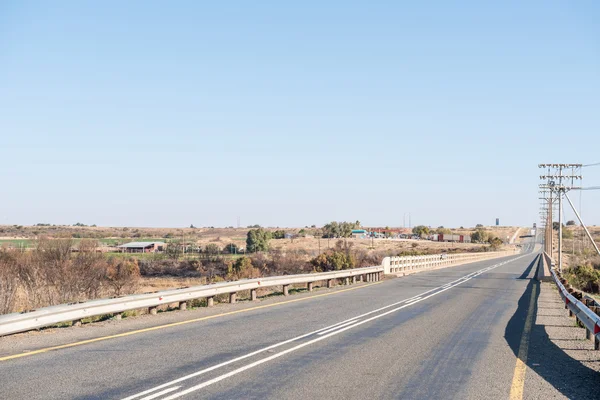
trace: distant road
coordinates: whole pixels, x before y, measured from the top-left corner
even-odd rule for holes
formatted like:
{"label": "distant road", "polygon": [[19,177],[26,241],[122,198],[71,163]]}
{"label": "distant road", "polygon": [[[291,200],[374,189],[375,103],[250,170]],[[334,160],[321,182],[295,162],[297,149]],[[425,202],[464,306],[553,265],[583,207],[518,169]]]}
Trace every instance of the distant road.
{"label": "distant road", "polygon": [[517,360],[530,307],[536,254],[530,253],[387,280],[357,289],[240,313],[0,362],[0,399],[174,399],[178,398],[243,399],[302,399],[479,398],[541,398],[560,397],[560,390],[533,374],[523,375]]}
{"label": "distant road", "polygon": [[509,244],[514,244],[515,241],[521,229],[522,228],[517,228],[517,229],[513,235],[510,239]]}

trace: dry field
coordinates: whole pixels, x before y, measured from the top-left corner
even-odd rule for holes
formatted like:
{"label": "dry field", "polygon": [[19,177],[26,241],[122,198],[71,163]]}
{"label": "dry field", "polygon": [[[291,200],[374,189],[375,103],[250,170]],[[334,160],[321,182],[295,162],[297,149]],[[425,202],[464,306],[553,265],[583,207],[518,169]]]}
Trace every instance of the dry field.
{"label": "dry field", "polygon": [[[183,229],[167,228],[120,228],[60,226],[56,227],[35,227],[0,226],[0,245],[10,247],[35,245],[35,239],[44,236],[52,238],[70,237],[98,239],[104,245],[114,245],[115,241],[121,242],[158,240],[162,241],[181,240],[203,247],[209,244],[215,244],[221,248],[233,243],[242,248],[246,246],[246,238],[249,228],[187,228]],[[317,231],[313,228],[280,228],[287,233],[298,234],[302,233],[307,236],[282,239],[274,239],[270,241],[271,252],[284,255],[288,254],[301,262],[307,262],[318,254],[339,246],[341,241],[343,248],[349,248],[360,254],[367,254],[377,260],[385,256],[406,253],[424,254],[428,253],[481,251],[486,245],[480,244],[435,242],[424,240],[382,239],[325,239],[313,236]],[[146,293],[169,289],[206,284],[206,277],[163,276],[143,276],[134,290],[135,293]],[[507,227],[485,229],[490,233],[501,238],[511,237],[518,228]],[[474,229],[453,230],[454,233],[471,234]],[[17,293],[17,298],[23,297],[24,293]],[[19,305],[19,309],[25,309],[23,305]],[[266,228],[273,231],[277,228]],[[266,255],[270,258],[276,255]]]}

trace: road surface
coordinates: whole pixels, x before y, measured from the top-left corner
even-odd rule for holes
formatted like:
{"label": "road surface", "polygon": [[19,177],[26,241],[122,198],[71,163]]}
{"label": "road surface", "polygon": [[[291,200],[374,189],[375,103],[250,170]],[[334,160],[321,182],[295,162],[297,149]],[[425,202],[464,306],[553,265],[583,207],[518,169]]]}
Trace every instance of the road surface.
{"label": "road surface", "polygon": [[[527,365],[528,324],[535,301],[537,283],[533,280],[536,254],[528,253],[391,279],[326,296],[320,296],[261,309],[111,339],[0,362],[0,398],[5,399],[266,399],[385,399],[544,398],[565,396],[563,389],[552,384],[551,376],[537,376]],[[520,366],[517,355],[525,360]]]}

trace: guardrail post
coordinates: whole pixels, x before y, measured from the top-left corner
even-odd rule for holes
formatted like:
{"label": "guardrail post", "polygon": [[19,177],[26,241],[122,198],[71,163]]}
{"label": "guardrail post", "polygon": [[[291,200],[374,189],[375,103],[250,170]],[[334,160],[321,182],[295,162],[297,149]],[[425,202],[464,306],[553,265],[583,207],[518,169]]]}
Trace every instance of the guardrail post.
{"label": "guardrail post", "polygon": [[569,307],[569,317],[572,317],[573,315],[573,313],[571,309]]}
{"label": "guardrail post", "polygon": [[283,294],[284,296],[288,296],[289,294],[289,289],[288,291],[289,285],[283,285]]}
{"label": "guardrail post", "polygon": [[229,302],[232,304],[236,303],[237,298],[237,294],[236,292],[232,292],[231,294],[230,292],[229,298]]}
{"label": "guardrail post", "polygon": [[77,327],[82,325],[82,323],[81,319],[76,320],[72,321],[72,326],[76,326]]}
{"label": "guardrail post", "polygon": [[592,335],[591,331],[586,328],[585,327],[586,334],[586,338],[587,340],[591,340],[592,339]]}
{"label": "guardrail post", "polygon": [[345,279],[345,285],[349,285],[350,283],[350,279],[351,278],[347,277]]}
{"label": "guardrail post", "polygon": [[179,302],[178,309],[179,307],[179,310],[183,311],[187,310],[187,302],[183,301],[184,302]]}
{"label": "guardrail post", "polygon": [[594,336],[594,350],[600,350],[600,342],[596,336]]}
{"label": "guardrail post", "polygon": [[121,320],[122,318],[122,314],[120,313],[118,313],[114,315],[115,320]]}
{"label": "guardrail post", "polygon": [[328,279],[327,282],[327,288],[332,288],[333,286],[333,279]]}
{"label": "guardrail post", "polygon": [[153,315],[157,315],[158,310],[157,307],[149,307],[149,314]]}
{"label": "guardrail post", "polygon": [[251,301],[256,301],[257,299],[257,290],[255,289],[251,289],[250,293],[251,295]]}
{"label": "guardrail post", "polygon": [[352,284],[356,284],[357,281],[356,276],[352,276]]}
{"label": "guardrail post", "polygon": [[208,297],[207,298],[207,306],[210,307],[214,306],[214,297],[212,296]]}
{"label": "guardrail post", "polygon": [[314,291],[313,290],[313,282],[308,282],[307,285],[307,290],[310,292]]}

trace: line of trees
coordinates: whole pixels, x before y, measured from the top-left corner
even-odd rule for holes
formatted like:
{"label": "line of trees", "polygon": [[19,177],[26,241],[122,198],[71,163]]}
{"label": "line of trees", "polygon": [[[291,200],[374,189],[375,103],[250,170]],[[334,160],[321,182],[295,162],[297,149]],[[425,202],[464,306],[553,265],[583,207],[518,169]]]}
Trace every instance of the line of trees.
{"label": "line of trees", "polygon": [[495,236],[488,232],[483,229],[479,228],[471,235],[471,241],[475,243],[486,243],[490,244],[490,247],[494,250],[498,249],[504,243],[499,237]]}
{"label": "line of trees", "polygon": [[332,221],[324,226],[322,230],[322,238],[349,238],[352,234],[352,230],[359,229],[361,226],[360,221],[350,222],[345,221],[341,222]]}

